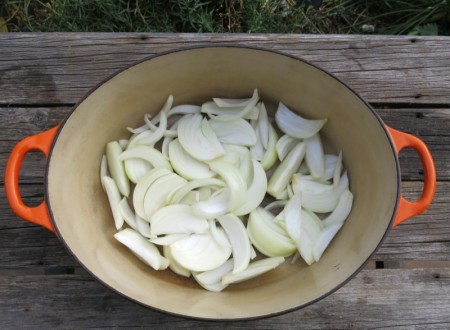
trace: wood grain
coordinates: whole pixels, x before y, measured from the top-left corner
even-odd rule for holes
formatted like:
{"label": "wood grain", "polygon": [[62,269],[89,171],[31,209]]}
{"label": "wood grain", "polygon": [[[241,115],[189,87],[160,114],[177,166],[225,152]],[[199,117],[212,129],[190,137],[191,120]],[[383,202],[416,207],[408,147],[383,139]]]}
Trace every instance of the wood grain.
{"label": "wood grain", "polygon": [[74,104],[90,89],[113,73],[148,56],[187,47],[213,45],[238,45],[258,47],[275,50],[303,58],[333,73],[351,86],[370,102],[381,103],[442,104],[450,105],[450,59],[448,55],[449,39],[444,37],[419,37],[295,35],[213,34],[160,34],[122,33],[22,34],[0,34],[0,104]]}
{"label": "wood grain", "polygon": [[[351,86],[372,104],[384,122],[392,127],[417,136],[427,144],[435,160],[438,181],[435,199],[427,211],[392,229],[364,270],[334,294],[304,309],[262,320],[218,323],[190,320],[157,312],[133,303],[104,287],[81,267],[51,232],[20,219],[12,213],[6,201],[2,174],[0,181],[0,323],[0,329],[35,328],[161,328],[165,329],[188,328],[266,329],[271,328],[296,329],[375,329],[379,328],[422,329],[450,329],[450,199],[450,37],[412,37],[313,35],[175,34],[109,33],[0,34],[0,173],[4,172],[7,159],[14,144],[26,137],[57,125],[87,91],[114,72],[148,56],[185,47],[208,45],[244,45],[272,49],[303,58],[332,72]],[[28,154],[21,171],[20,187],[25,203],[36,206],[42,201],[44,192],[43,182],[45,159],[39,152]],[[417,153],[407,148],[399,156],[402,173],[402,192],[408,200],[418,199],[422,190],[423,170]]]}
{"label": "wood grain", "polygon": [[232,322],[221,322],[188,320],[180,317],[167,315],[138,305],[112,292],[87,275],[8,276],[0,275],[0,293],[2,291],[0,327],[6,329],[20,327],[31,327],[67,329],[80,328],[128,328],[189,329],[215,329],[219,326],[225,329],[266,329],[270,328],[285,329],[372,329],[393,327],[404,329],[447,329],[450,325],[449,303],[448,298],[450,294],[450,268],[425,269],[388,269],[364,270],[344,286],[336,292],[312,305],[296,311],[266,319]]}

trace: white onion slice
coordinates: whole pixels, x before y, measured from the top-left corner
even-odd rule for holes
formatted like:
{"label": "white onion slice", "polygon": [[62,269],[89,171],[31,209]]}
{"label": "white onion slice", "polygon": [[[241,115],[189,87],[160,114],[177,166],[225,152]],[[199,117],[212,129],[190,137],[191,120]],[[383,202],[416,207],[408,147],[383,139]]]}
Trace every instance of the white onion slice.
{"label": "white onion slice", "polygon": [[152,237],[150,240],[151,242],[155,244],[164,246],[172,244],[179,240],[187,237],[188,235],[189,234],[181,233],[177,233],[175,234],[168,234],[163,236],[157,237]]}
{"label": "white onion slice", "polygon": [[174,115],[178,115],[195,114],[199,114],[201,109],[201,107],[197,105],[179,105],[174,107],[167,112],[167,117],[170,117]]}
{"label": "white onion slice", "polygon": [[249,98],[236,99],[224,98],[213,98],[214,103],[219,107],[222,108],[244,107],[252,100]]}
{"label": "white onion slice", "polygon": [[324,158],[325,160],[325,168],[323,176],[319,179],[322,181],[326,181],[332,179],[333,179],[334,174],[336,166],[336,163],[338,159],[338,156],[331,154],[325,154]]}
{"label": "white onion slice", "polygon": [[332,212],[336,207],[338,203],[340,196],[344,191],[348,189],[348,179],[346,171],[341,177],[337,186],[329,190],[319,193],[315,193],[307,191],[303,191],[302,194],[303,207],[311,211],[316,212],[323,213]]}
{"label": "white onion slice", "polygon": [[123,230],[118,232],[114,236],[118,241],[128,247],[137,257],[156,270],[161,270],[167,268],[169,265],[169,260],[163,257],[159,252],[156,246],[147,240],[142,236],[135,231],[129,228]]}
{"label": "white onion slice", "polygon": [[143,236],[147,238],[151,238],[152,236],[150,228],[150,224],[142,218],[137,215],[136,215],[135,219],[137,227],[137,229],[136,231]]}
{"label": "white onion slice", "polygon": [[290,181],[292,176],[297,170],[301,163],[304,157],[306,150],[305,144],[301,142],[294,147],[286,157],[278,166],[271,177],[268,182],[267,193],[279,200],[283,196],[283,192],[286,188]]}
{"label": "white onion slice", "polygon": [[[159,127],[157,127],[155,131],[149,130],[143,131],[130,140],[128,144],[128,148],[138,145],[142,145],[151,146],[155,145],[163,136],[167,128],[167,117],[165,112],[161,112],[160,119]],[[147,119],[146,115],[144,118]],[[149,125],[150,121],[149,122],[147,125]]]}
{"label": "white onion slice", "polygon": [[244,271],[237,273],[229,273],[223,276],[222,280],[222,284],[227,285],[233,283],[237,283],[248,280],[255,277],[259,276],[269,271],[274,269],[284,262],[286,260],[282,257],[275,257],[271,258],[267,258],[252,262]]}
{"label": "white onion slice", "polygon": [[[174,259],[183,267],[192,271],[199,272],[208,271],[216,268],[225,263],[231,254],[231,247],[227,246],[221,246],[216,242],[210,234],[193,234],[185,238],[180,240],[170,245],[170,251]],[[220,233],[225,237],[225,233],[221,229]]]}
{"label": "white onion slice", "polygon": [[321,232],[317,241],[314,246],[313,251],[313,256],[315,261],[318,262],[321,257],[323,253],[337,233],[341,227],[342,227],[343,223],[334,223],[336,224],[332,224],[329,226],[324,228]]}
{"label": "white onion slice", "polygon": [[316,194],[321,194],[333,189],[333,187],[331,184],[317,181],[312,177],[308,175],[308,176],[301,175],[298,173],[293,175],[292,180],[292,188],[295,193],[300,193],[300,194],[304,192]]}
{"label": "white onion slice", "polygon": [[284,159],[287,155],[301,140],[298,139],[286,134],[282,135],[276,144],[276,149],[278,157],[280,161],[283,161]]}
{"label": "white onion slice", "polygon": [[[239,107],[222,108],[218,106],[212,101],[201,104],[201,112],[207,114],[211,117],[212,116],[221,116],[226,115],[237,116],[238,113],[241,113],[245,106]],[[242,118],[250,120],[256,120],[259,115],[259,110],[257,107],[253,107],[248,113],[242,116]]]}
{"label": "white onion slice", "polygon": [[270,218],[274,218],[269,213],[269,220],[267,216],[268,211],[264,211],[262,208],[258,208],[250,213],[249,219],[247,225],[247,230],[250,240],[258,251],[269,257],[282,256],[288,256],[294,253],[296,249],[294,242],[288,237],[286,232],[278,225],[270,220]]}
{"label": "white onion slice", "polygon": [[130,181],[136,184],[139,180],[141,178],[149,171],[154,167],[148,162],[142,159],[136,158],[129,158],[131,159],[127,159],[123,162],[124,164],[125,173]]}
{"label": "white onion slice", "polygon": [[209,226],[207,220],[199,217],[194,214],[190,206],[181,204],[174,204],[163,207],[154,213],[151,218],[151,228],[152,238],[159,235],[180,234],[203,234],[209,231]]}
{"label": "white onion slice", "polygon": [[[251,112],[256,105],[259,99],[259,97],[257,89],[255,89],[251,98],[249,101],[242,110],[236,112],[232,114],[231,112],[227,111],[222,111],[222,114],[217,116],[213,115],[209,112],[207,112],[207,115],[211,118],[213,118],[218,121],[229,121],[234,120],[239,118],[243,118],[250,112]],[[205,110],[208,111],[208,109]]]}
{"label": "white onion slice", "polygon": [[160,177],[153,182],[147,190],[145,194],[144,201],[144,212],[146,220],[150,220],[155,212],[166,205],[166,200],[168,196],[173,190],[178,189],[183,186],[186,182],[186,180],[176,174],[172,173],[171,174]]}
{"label": "white onion slice", "polygon": [[353,194],[348,190],[346,190],[340,195],[338,203],[335,209],[327,217],[323,219],[322,223],[324,227],[330,226],[330,225],[338,223],[343,223],[348,216],[352,208],[353,200]]}
{"label": "white onion slice", "polygon": [[221,143],[227,143],[236,145],[251,146],[256,143],[256,135],[254,130],[250,124],[245,120],[241,118],[238,118],[233,120],[227,121],[219,121],[214,119],[210,119],[209,123],[212,129]]}
{"label": "white onion slice", "polygon": [[230,203],[230,191],[227,187],[219,190],[214,193],[206,200],[197,202],[192,205],[192,209],[195,214],[200,217],[203,217],[207,219],[212,219],[224,214],[228,212]]}
{"label": "white onion slice", "polygon": [[294,194],[292,198],[288,201],[284,209],[284,219],[286,226],[286,230],[290,237],[296,244],[298,250],[299,248],[302,236],[302,223],[301,200],[301,194]]}
{"label": "white onion slice", "polygon": [[124,223],[124,219],[120,211],[121,196],[117,186],[114,180],[107,176],[102,176],[101,180],[105,188],[111,209],[115,224],[116,229],[118,230],[122,227]]}
{"label": "white onion slice", "polygon": [[194,279],[204,288],[210,291],[219,292],[226,288],[228,285],[222,284],[222,277],[226,274],[232,271],[234,264],[233,258],[230,258],[224,263],[220,266],[214,269],[207,271],[199,273],[193,273]]}
{"label": "white onion slice", "polygon": [[257,161],[253,159],[252,161],[253,171],[253,179],[246,191],[246,197],[244,203],[238,208],[234,209],[233,213],[238,216],[244,215],[249,213],[253,210],[260,205],[264,198],[267,188],[267,178],[264,169],[261,164]]}
{"label": "white onion slice", "polygon": [[165,168],[155,168],[150,170],[147,174],[138,181],[133,192],[133,206],[136,214],[145,219],[144,203],[144,199],[147,191],[154,181],[163,176],[171,174],[172,172]]}
{"label": "white onion slice", "polygon": [[126,223],[134,230],[138,230],[136,220],[136,216],[135,214],[130,207],[128,203],[127,197],[123,197],[119,204],[121,214]]}
{"label": "white onion slice", "polygon": [[168,246],[163,246],[163,255],[170,261],[169,265],[169,269],[173,271],[175,273],[182,276],[186,277],[190,277],[191,275],[191,271],[190,271],[179,264],[173,257],[170,251],[170,247]]}
{"label": "white onion slice", "polygon": [[167,116],[167,112],[172,108],[174,97],[173,99],[173,95],[169,95],[161,109],[151,120],[151,123],[154,125],[158,124],[163,113]]}
{"label": "white onion slice", "polygon": [[306,149],[305,160],[311,174],[315,178],[319,178],[323,176],[325,168],[325,163],[323,147],[319,133],[317,133],[312,136],[308,138],[304,139],[306,145]]}
{"label": "white onion slice", "polygon": [[108,167],[106,155],[103,155],[102,158],[100,166],[100,180],[104,191],[105,189],[102,179],[105,176],[110,176],[110,174],[108,171]]}
{"label": "white onion slice", "polygon": [[221,180],[216,178],[207,178],[203,179],[199,179],[187,182],[185,185],[176,190],[173,190],[169,195],[166,201],[169,204],[177,204],[190,192],[196,189],[207,186],[213,186],[224,187],[225,183]]}
{"label": "white onion slice", "polygon": [[240,171],[234,166],[226,162],[220,160],[216,160],[209,163],[210,168],[217,173],[226,182],[227,186],[230,191],[230,201],[228,211],[233,211],[242,205],[245,201],[247,188],[246,181],[243,177]]}
{"label": "white onion slice", "polygon": [[292,111],[282,103],[280,102],[275,115],[275,120],[281,130],[286,134],[299,139],[309,138],[318,132],[323,126],[327,121],[327,119],[313,120],[306,119],[297,114]]}
{"label": "white onion slice", "polygon": [[150,163],[154,168],[158,168],[163,167],[167,169],[172,170],[171,166],[167,159],[164,157],[160,151],[152,147],[139,145],[128,149],[120,154],[119,160],[123,161],[129,159],[141,159],[146,161]]}
{"label": "white onion slice", "polygon": [[175,171],[180,175],[186,179],[190,180],[206,178],[211,178],[216,174],[210,170],[207,164],[194,158],[188,153],[185,151],[180,142],[179,139],[174,139],[168,146],[168,155],[171,163]]}
{"label": "white onion slice", "polygon": [[265,151],[263,158],[261,160],[261,164],[265,170],[268,170],[276,163],[277,159],[277,154],[276,145],[278,140],[278,136],[275,129],[270,124],[269,129],[269,138],[266,150]]}
{"label": "white onion slice", "polygon": [[234,261],[233,273],[236,273],[245,270],[250,262],[251,252],[250,248],[251,244],[248,237],[246,228],[240,219],[235,215],[231,213],[216,218],[224,230],[231,244],[232,254]]}
{"label": "white onion slice", "polygon": [[123,163],[120,158],[122,151],[120,146],[117,141],[112,141],[107,144],[106,149],[106,153],[108,168],[111,175],[121,194],[128,197],[130,192],[130,185],[124,169]]}
{"label": "white onion slice", "polygon": [[178,138],[185,151],[195,158],[201,161],[210,161],[223,155],[224,151],[220,142],[214,132],[209,125],[208,120],[202,118],[200,114],[194,115],[186,115],[181,118],[178,123]]}

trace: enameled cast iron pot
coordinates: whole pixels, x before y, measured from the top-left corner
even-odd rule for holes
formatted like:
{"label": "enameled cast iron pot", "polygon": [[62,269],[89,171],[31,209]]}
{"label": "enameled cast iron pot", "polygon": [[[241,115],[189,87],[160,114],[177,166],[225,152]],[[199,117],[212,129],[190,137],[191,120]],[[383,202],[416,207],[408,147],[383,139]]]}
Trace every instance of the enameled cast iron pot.
{"label": "enameled cast iron pot", "polygon": [[[8,161],[5,176],[7,197],[14,212],[22,218],[45,227],[54,232],[76,258],[92,275],[112,289],[130,299],[158,310],[190,317],[213,319],[237,319],[269,316],[306,306],[330,294],[348,281],[362,268],[379,246],[390,229],[406,219],[423,212],[432,201],[436,183],[435,168],[430,154],[424,143],[415,137],[385,126],[373,109],[346,85],[330,74],[300,59],[270,51],[243,47],[205,47],[170,52],[146,59],[114,75],[89,93],[60,125],[47,131],[24,139],[15,146]],[[156,114],[169,94],[174,94],[175,104],[200,103],[214,97],[249,97],[254,88],[258,88],[261,97],[272,110],[279,100],[308,118],[329,118],[322,132],[326,149],[336,153],[342,149],[350,180],[350,188],[354,195],[354,206],[345,224],[319,262],[308,267],[302,261],[290,266],[288,261],[277,269],[251,281],[233,285],[220,293],[212,293],[201,288],[191,279],[186,279],[167,271],[154,271],[142,263],[114,239],[115,228],[108,202],[99,182],[99,166],[107,141],[128,137],[126,126],[139,126],[145,113]],[[47,157],[45,202],[36,207],[27,207],[21,200],[18,181],[20,167],[24,156],[29,150],[41,150]],[[400,192],[401,181],[398,154],[403,147],[412,147],[418,152],[424,167],[424,190],[421,198],[415,202],[405,201]]]}

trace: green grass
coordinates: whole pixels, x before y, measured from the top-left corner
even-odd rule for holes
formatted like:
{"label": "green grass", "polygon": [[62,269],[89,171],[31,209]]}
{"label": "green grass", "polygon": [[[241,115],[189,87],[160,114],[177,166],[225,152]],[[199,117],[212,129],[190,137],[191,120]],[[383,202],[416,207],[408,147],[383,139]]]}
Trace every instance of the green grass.
{"label": "green grass", "polygon": [[16,31],[49,32],[55,31],[72,32],[90,31],[95,32],[111,31],[118,32],[144,31],[149,32],[210,32],[223,33],[227,32],[254,33],[319,33],[324,34],[337,33],[342,34],[357,33],[450,35],[450,0],[283,0],[123,0],[2,0],[0,7],[0,31]]}

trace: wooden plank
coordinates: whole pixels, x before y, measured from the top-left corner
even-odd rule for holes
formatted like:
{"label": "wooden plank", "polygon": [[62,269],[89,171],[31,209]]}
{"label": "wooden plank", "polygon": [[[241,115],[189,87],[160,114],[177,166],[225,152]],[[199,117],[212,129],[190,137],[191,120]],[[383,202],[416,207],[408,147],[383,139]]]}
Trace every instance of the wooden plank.
{"label": "wooden plank", "polygon": [[[450,109],[440,108],[384,108],[376,108],[376,111],[387,124],[394,128],[414,135],[422,139],[429,147],[433,155],[436,164],[438,180],[450,180]],[[9,108],[0,108],[0,172],[3,173],[7,158],[14,145],[23,138],[50,128],[61,122],[64,117],[70,113],[72,107],[38,107],[32,108],[13,107]],[[423,180],[423,169],[419,158],[416,152],[406,148],[400,155],[400,159],[403,181],[418,181]],[[22,173],[21,180],[25,183],[42,183],[45,166],[45,159],[38,151],[27,156]],[[3,184],[3,175],[0,179],[0,184]]]}
{"label": "wooden plank", "polygon": [[250,327],[254,329],[300,329],[324,328],[347,329],[360,329],[398,327],[404,329],[422,328],[427,329],[448,329],[450,325],[450,281],[450,268],[429,268],[425,269],[390,269],[364,270],[338,291],[308,307],[285,314],[265,319],[236,322],[218,322],[192,320],[168,315],[140,306],[114,293],[87,275],[29,276],[0,276],[0,293],[2,291],[0,327],[6,329],[33,327],[37,325],[42,328],[143,328],[173,329],[190,328],[214,329],[218,326],[229,329],[239,329]]}
{"label": "wooden plank", "polygon": [[0,34],[0,104],[74,104],[91,88],[114,72],[150,55],[186,47],[213,45],[243,45],[276,50],[303,58],[335,74],[346,82],[370,102],[383,103],[450,104],[450,59],[448,52],[450,45],[450,37],[419,37],[310,35],[206,34],[116,33],[28,34]]}
{"label": "wooden plank", "polygon": [[[409,220],[390,231],[386,239],[372,259],[386,261],[423,260],[446,261],[450,260],[450,224],[448,220],[449,209],[448,204],[448,193],[450,189],[450,182],[439,182],[434,202],[426,212]],[[63,245],[55,236],[45,229],[26,222],[14,215],[7,204],[4,194],[4,190],[0,189],[0,246],[0,258],[3,268],[12,270],[39,269],[46,271],[53,269],[74,269],[80,266],[67,251]],[[37,205],[43,198],[43,189],[41,185],[30,185],[22,186],[22,192],[26,203]],[[406,198],[411,199],[420,183],[410,182],[404,186],[404,194]]]}

